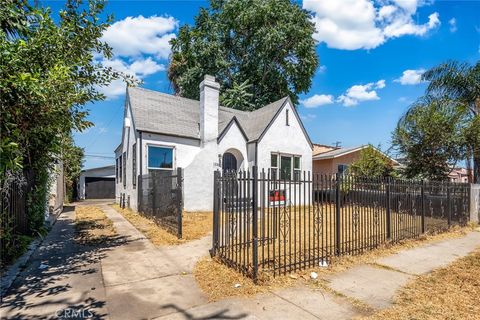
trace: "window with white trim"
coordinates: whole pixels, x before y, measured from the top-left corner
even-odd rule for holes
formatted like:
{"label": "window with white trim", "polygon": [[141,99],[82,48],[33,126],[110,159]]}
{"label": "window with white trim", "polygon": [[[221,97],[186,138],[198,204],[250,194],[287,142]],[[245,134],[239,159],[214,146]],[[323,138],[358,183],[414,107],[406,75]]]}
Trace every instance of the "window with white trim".
{"label": "window with white trim", "polygon": [[294,160],[293,173],[294,181],[300,181],[301,179],[301,157],[299,156],[294,156],[293,159]]}
{"label": "window with white trim", "polygon": [[271,153],[271,163],[270,170],[272,179],[289,180],[299,181],[301,177],[301,156],[288,154],[278,153]]}
{"label": "window with white trim", "polygon": [[159,170],[174,170],[174,147],[158,146],[148,145],[148,169]]}
{"label": "window with white trim", "polygon": [[271,154],[271,160],[270,171],[270,175],[271,179],[277,179],[278,175],[277,176],[278,170],[278,154]]}

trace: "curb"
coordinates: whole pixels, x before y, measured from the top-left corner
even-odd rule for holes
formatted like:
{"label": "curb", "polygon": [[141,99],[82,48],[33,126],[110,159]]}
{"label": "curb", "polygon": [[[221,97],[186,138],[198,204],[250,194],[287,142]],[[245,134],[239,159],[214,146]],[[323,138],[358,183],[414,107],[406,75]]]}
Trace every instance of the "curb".
{"label": "curb", "polygon": [[[0,296],[2,299],[10,288],[13,283],[20,273],[24,268],[32,255],[36,250],[43,242],[46,238],[48,234],[43,237],[39,238],[33,240],[28,247],[27,251],[18,258],[15,263],[6,268],[5,272],[3,272],[1,276],[0,287]],[[58,217],[63,211],[63,210],[58,213],[53,215],[53,217],[50,217],[44,222],[51,227],[56,223]]]}

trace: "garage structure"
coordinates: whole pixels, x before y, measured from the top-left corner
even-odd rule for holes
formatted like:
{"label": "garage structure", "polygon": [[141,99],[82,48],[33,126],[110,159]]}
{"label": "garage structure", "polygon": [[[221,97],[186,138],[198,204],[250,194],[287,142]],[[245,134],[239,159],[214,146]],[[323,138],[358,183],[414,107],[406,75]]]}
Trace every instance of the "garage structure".
{"label": "garage structure", "polygon": [[115,165],[107,166],[87,169],[82,171],[80,175],[79,181],[78,192],[79,199],[115,199]]}

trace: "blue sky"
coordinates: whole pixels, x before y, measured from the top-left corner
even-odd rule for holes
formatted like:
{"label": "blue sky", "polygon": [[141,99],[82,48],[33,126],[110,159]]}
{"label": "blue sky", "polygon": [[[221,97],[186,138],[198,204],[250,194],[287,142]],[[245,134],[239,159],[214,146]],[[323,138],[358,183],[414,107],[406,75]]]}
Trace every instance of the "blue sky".
{"label": "blue sky", "polygon": [[[419,81],[422,71],[446,60],[452,59],[474,63],[480,59],[480,1],[386,0],[343,0],[339,1],[315,0],[298,3],[312,12],[317,30],[314,37],[318,42],[317,49],[321,66],[314,76],[312,86],[308,93],[301,95],[301,104],[297,107],[311,138],[315,143],[330,144],[338,141],[345,147],[371,143],[386,149],[390,146],[391,134],[399,118],[413,101],[423,94],[426,84]],[[192,23],[200,7],[209,6],[205,1],[112,1],[107,5],[106,13],[114,14],[115,22],[104,36],[114,49],[115,57],[103,63],[133,74],[143,80],[143,87],[169,93],[171,90],[165,70],[168,64],[168,39],[175,36],[179,26]],[[87,106],[90,111],[89,119],[96,126],[82,133],[75,133],[75,140],[78,145],[85,148],[86,155],[85,168],[114,164],[113,151],[121,139],[124,98],[124,84],[116,83],[105,90],[109,100]],[[58,12],[62,2],[42,2]]]}

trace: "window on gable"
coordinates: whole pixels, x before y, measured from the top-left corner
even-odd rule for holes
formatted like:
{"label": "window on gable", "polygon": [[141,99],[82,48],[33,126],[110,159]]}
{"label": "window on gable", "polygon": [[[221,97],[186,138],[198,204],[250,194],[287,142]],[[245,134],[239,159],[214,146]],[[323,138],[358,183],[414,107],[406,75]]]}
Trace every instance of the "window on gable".
{"label": "window on gable", "polygon": [[286,109],[286,125],[289,126],[289,109]]}
{"label": "window on gable", "polygon": [[171,147],[148,146],[148,169],[167,170],[173,170],[174,166],[174,149]]}

